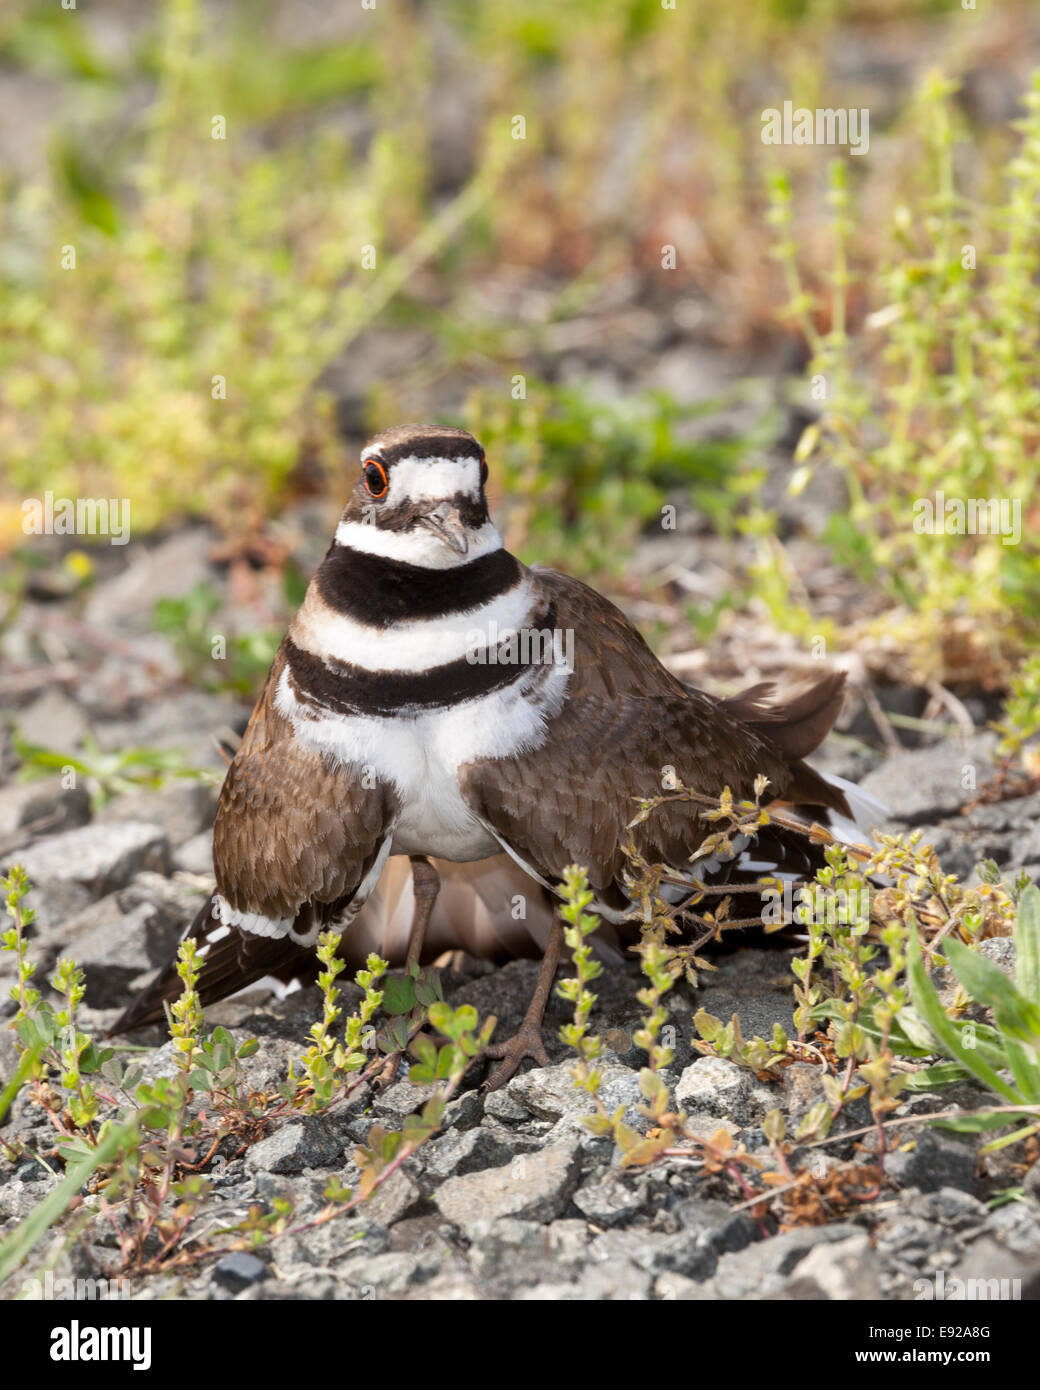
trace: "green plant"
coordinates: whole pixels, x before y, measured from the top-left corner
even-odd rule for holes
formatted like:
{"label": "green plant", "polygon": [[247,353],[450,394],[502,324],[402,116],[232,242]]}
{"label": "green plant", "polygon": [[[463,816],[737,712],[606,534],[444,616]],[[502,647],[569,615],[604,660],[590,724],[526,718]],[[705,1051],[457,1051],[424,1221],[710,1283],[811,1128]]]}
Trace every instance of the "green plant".
{"label": "green plant", "polygon": [[[162,598],[155,603],[152,625],[172,642],[185,677],[201,689],[226,690],[246,696],[254,695],[277,653],[282,634],[280,629],[265,627],[224,635],[214,631],[214,619],[223,606],[220,596],[210,583],[202,580],[180,599]],[[286,587],[295,579],[286,571]]]}
{"label": "green plant", "polygon": [[[790,180],[782,173],[773,178],[771,218],[779,237],[774,253],[783,265],[789,297],[781,313],[797,323],[812,354],[809,372],[826,390],[820,416],[797,445],[791,489],[798,492],[824,457],[841,471],[849,491],[848,512],[833,518],[829,536],[839,562],[849,564],[896,607],[882,619],[889,642],[894,628],[911,670],[923,678],[977,678],[993,684],[1007,676],[1003,660],[1020,654],[1027,633],[1039,615],[1040,546],[1020,513],[1031,497],[1040,435],[1035,425],[1039,396],[1032,367],[1040,340],[1034,207],[1040,190],[1040,73],[1026,96],[1018,148],[1006,164],[1004,201],[989,209],[956,193],[953,154],[958,135],[951,104],[957,83],[933,74],[920,92],[917,114],[934,183],[895,212],[895,248],[877,276],[888,297],[869,322],[875,339],[855,356],[847,324],[848,289],[854,278],[847,259],[853,205],[843,164],[834,164],[830,192],[834,254],[826,333],[816,326],[817,298],[800,279]],[[968,535],[943,498],[965,509],[969,499],[993,499],[1009,508],[1008,517]],[[859,637],[879,636],[881,622],[865,622]]]}
{"label": "green plant", "polygon": [[[5,221],[30,251],[0,269],[0,297],[6,322],[0,436],[13,488],[33,489],[42,475],[57,494],[129,496],[136,528],[148,529],[183,511],[203,512],[232,532],[248,529],[283,495],[302,458],[332,470],[338,462],[329,396],[321,381],[327,367],[487,201],[497,184],[503,144],[490,131],[474,179],[422,226],[408,188],[421,191],[423,179],[411,179],[414,146],[423,151],[426,136],[391,94],[407,89],[402,54],[421,64],[420,35],[403,42],[394,17],[348,44],[279,52],[241,8],[222,38],[207,28],[199,0],[164,0],[149,48],[120,73],[100,65],[92,91],[118,91],[119,82],[144,78],[153,96],[141,121],[109,135],[108,160],[96,158],[87,139],[63,135],[47,183],[16,188],[4,210]],[[340,129],[324,127],[300,141],[270,138],[273,120],[335,97],[370,94],[379,133],[360,156]],[[29,63],[42,31],[67,72],[74,64],[59,35],[84,28],[29,19],[8,40]]]}
{"label": "green plant", "polygon": [[1032,777],[1040,776],[1040,762],[1035,749],[1027,749],[1025,745],[1040,734],[1040,655],[1034,654],[1025,659],[1011,680],[1002,719],[992,725],[1001,738],[997,749],[998,755],[1009,763],[1021,759]]}
{"label": "green plant", "polygon": [[[914,1078],[918,1086],[972,1078],[1009,1103],[1001,1114],[978,1113],[943,1121],[949,1127],[971,1131],[1003,1128],[1017,1119],[1027,1122],[988,1145],[990,1151],[1040,1133],[1040,890],[1033,884],[1021,895],[1015,927],[1016,966],[1014,983],[995,964],[954,938],[947,941],[944,949],[952,971],[972,999],[992,1011],[993,1025],[954,1022],[943,1008],[925,965],[919,933],[913,930],[907,969],[913,1012],[904,1007],[899,1020],[914,1042],[949,1059],[951,1065],[928,1068]],[[1018,1103],[1024,1108],[1018,1117],[1008,1109]]]}
{"label": "green plant", "polygon": [[[486,1046],[496,1020],[480,1022],[474,1009],[445,1005],[436,976],[416,968],[376,989],[388,967],[375,955],[355,977],[363,997],[338,1037],[338,934],[324,933],[319,944],[323,1016],[311,1029],[311,1044],[275,1093],[257,1091],[245,1082],[241,1065],[260,1045],[252,1038],[238,1045],[225,1027],[207,1033],[197,987],[204,959],[192,939],[182,940],[176,965],[183,989],[168,1011],[176,1074],[144,1081],[140,1065],[120,1061],[113,1047],[101,1047],[77,1028],[77,1008],[84,996],[82,972],[68,959],[60,962],[53,982],[63,1001],[57,1009],[30,984],[36,968],[27,948],[33,910],[23,904],[30,887],[23,870],[16,867],[3,883],[11,925],[0,942],[16,959],[17,978],[11,992],[18,1006],[13,1022],[21,1057],[16,1073],[0,1093],[0,1116],[24,1087],[48,1116],[56,1133],[55,1150],[69,1175],[0,1246],[0,1278],[7,1278],[49,1228],[60,1222],[69,1241],[95,1220],[104,1220],[117,1234],[120,1273],[177,1268],[222,1250],[258,1246],[290,1226],[293,1205],[275,1198],[267,1211],[253,1207],[245,1219],[188,1244],[210,1193],[206,1170],[219,1152],[235,1156],[294,1113],[315,1113],[356,1096],[360,1088],[376,1082],[388,1061],[410,1048],[416,1060],[409,1077],[416,1084],[432,1083],[435,1093],[396,1132],[375,1126],[355,1157],[363,1173],[356,1194],[333,1178],[326,1193],[329,1204],[313,1225],[352,1210],[367,1199],[437,1128],[468,1067]],[[378,1033],[372,1021],[382,1006],[391,1014]],[[446,1040],[439,1045],[421,1031],[427,1025]],[[5,1145],[5,1152],[17,1158],[17,1145]]]}
{"label": "green plant", "polygon": [[144,788],[157,789],[175,778],[216,782],[216,775],[209,770],[191,767],[180,750],[149,747],[134,747],[111,753],[102,750],[92,734],[84,735],[82,751],[72,754],[28,743],[16,734],[11,741],[21,761],[19,772],[22,780],[32,780],[60,772],[70,786],[76,785],[76,778],[82,777],[89,791],[95,809],[105,804],[115,796]]}
{"label": "green plant", "polygon": [[503,403],[501,393],[482,392],[471,397],[467,407],[467,426],[480,437],[494,464],[495,484],[508,502],[507,518],[511,544],[534,560],[567,565],[582,573],[618,576],[641,531],[650,527],[674,528],[676,507],[686,504],[710,515],[721,531],[728,529],[735,506],[740,463],[757,438],[687,441],[682,434],[682,425],[719,407],[716,401],[682,408],[660,391],[618,401],[597,399],[578,387],[559,387],[528,378],[523,399]]}

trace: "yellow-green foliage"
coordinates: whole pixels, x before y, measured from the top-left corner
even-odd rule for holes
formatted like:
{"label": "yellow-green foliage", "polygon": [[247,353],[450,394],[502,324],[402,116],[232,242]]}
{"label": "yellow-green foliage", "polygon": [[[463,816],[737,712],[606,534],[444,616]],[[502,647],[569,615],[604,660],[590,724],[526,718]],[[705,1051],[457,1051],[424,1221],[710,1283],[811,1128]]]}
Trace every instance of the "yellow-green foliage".
{"label": "yellow-green foliage", "polygon": [[[567,318],[623,273],[657,277],[669,299],[724,263],[754,291],[761,263],[759,106],[748,74],[765,72],[768,90],[816,100],[828,39],[844,8],[830,0],[738,0],[727,6],[692,0],[666,10],[657,0],[499,5],[453,0],[432,16],[418,5],[381,5],[326,42],[274,35],[267,7],[243,0],[228,7],[219,27],[203,0],[161,0],[118,58],[100,52],[80,14],[40,0],[19,0],[0,19],[0,57],[47,77],[60,77],[68,114],[52,130],[50,178],[37,184],[9,177],[0,197],[3,241],[12,249],[0,263],[0,446],[16,498],[46,486],[59,495],[130,496],[138,531],[190,509],[237,528],[274,510],[297,464],[332,475],[339,460],[322,383],[324,370],[389,306],[432,330],[436,343],[426,370],[492,366],[507,383],[520,351],[539,350],[540,324],[526,334],[512,313],[495,318],[472,287],[483,273],[518,272],[555,286],[552,317]],[[448,203],[433,190],[433,117],[455,79],[472,89],[471,181]],[[384,389],[381,423],[412,402],[392,381]],[[676,272],[660,271],[663,242],[679,246]],[[783,160],[804,173],[805,151],[783,150]],[[437,276],[418,284],[412,272],[432,262]],[[526,117],[525,139],[510,139],[517,114]],[[361,268],[364,247],[375,247],[375,269]]]}
{"label": "yellow-green foliage", "polygon": [[[167,0],[154,53],[156,91],[144,116],[129,134],[118,188],[71,143],[55,152],[56,176],[48,186],[16,189],[4,210],[4,238],[19,242],[30,260],[9,262],[0,290],[8,329],[0,357],[0,446],[17,489],[132,497],[135,527],[152,527],[173,509],[205,511],[230,526],[264,513],[306,451],[328,456],[331,434],[327,403],[317,389],[323,370],[375,314],[417,262],[432,254],[487,194],[478,181],[444,217],[420,229],[421,176],[409,180],[416,134],[412,123],[391,109],[392,82],[378,87],[378,132],[363,156],[331,126],[269,146],[262,123],[273,105],[282,117],[296,105],[372,85],[402,34],[392,23],[324,58],[316,74],[290,60],[278,66],[240,33],[230,49],[205,24],[199,0]],[[376,248],[374,269],[363,265],[366,246]]]}
{"label": "yellow-green foliage", "polygon": [[[814,356],[809,371],[826,392],[820,420],[802,436],[791,486],[798,492],[819,462],[837,464],[849,484],[850,509],[831,518],[827,534],[837,556],[907,612],[901,633],[919,674],[956,676],[966,653],[957,649],[950,620],[963,616],[985,626],[984,641],[997,665],[1003,652],[1018,652],[1040,618],[1040,541],[1029,521],[1040,445],[1040,390],[1035,369],[1040,345],[1040,244],[1035,233],[1040,192],[1040,80],[1038,74],[1024,100],[1027,115],[1016,124],[1021,138],[1004,171],[1002,194],[992,205],[957,193],[954,158],[959,133],[951,101],[957,84],[933,76],[920,94],[916,113],[924,137],[921,178],[915,194],[895,209],[891,251],[866,292],[875,309],[862,340],[853,342],[846,329],[846,296],[855,277],[848,266],[848,244],[857,219],[843,164],[832,166],[833,254],[829,331],[821,333],[812,314],[817,301],[803,286],[790,185],[782,175],[774,182],[772,219],[780,234],[775,253],[785,266],[790,298],[784,312],[800,325]],[[956,501],[1001,499],[1019,506],[1018,522],[1007,535],[926,533],[914,529],[921,498],[935,504],[937,493]]]}

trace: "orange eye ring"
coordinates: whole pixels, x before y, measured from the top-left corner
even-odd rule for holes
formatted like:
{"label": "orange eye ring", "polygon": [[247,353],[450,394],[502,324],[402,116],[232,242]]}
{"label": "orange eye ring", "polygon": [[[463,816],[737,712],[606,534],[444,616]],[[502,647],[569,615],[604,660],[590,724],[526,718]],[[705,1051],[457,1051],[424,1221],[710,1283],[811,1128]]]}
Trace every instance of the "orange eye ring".
{"label": "orange eye ring", "polygon": [[485,485],[488,479],[489,474],[489,470],[486,457],[482,456],[480,464],[480,480],[481,486]]}
{"label": "orange eye ring", "polygon": [[381,462],[375,459],[370,459],[363,462],[363,478],[369,495],[377,499],[384,497],[388,489],[388,481],[386,472]]}

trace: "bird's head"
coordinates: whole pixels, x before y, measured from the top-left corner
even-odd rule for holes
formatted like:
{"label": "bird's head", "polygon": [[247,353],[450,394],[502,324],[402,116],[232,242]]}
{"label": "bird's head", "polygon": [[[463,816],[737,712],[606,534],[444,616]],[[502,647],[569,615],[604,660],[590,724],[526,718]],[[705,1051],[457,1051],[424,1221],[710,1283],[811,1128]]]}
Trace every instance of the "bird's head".
{"label": "bird's head", "polygon": [[448,568],[466,563],[501,546],[501,540],[489,519],[484,488],[489,469],[480,443],[465,430],[439,425],[410,424],[393,427],[370,439],[360,454],[360,472],[337,531],[337,540],[351,548],[429,568]]}

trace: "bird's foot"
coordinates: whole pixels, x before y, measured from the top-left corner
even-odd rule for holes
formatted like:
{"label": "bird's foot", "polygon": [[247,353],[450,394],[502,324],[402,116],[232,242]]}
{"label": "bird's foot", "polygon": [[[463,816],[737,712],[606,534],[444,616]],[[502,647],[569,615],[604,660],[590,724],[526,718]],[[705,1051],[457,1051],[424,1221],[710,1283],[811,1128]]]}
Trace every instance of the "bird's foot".
{"label": "bird's foot", "polygon": [[531,1057],[539,1066],[548,1067],[551,1063],[544,1046],[540,1024],[525,1022],[514,1036],[505,1042],[490,1045],[486,1050],[487,1056],[501,1060],[481,1086],[482,1093],[488,1094],[500,1088],[515,1074],[522,1060]]}

